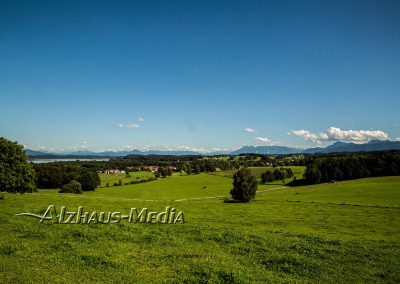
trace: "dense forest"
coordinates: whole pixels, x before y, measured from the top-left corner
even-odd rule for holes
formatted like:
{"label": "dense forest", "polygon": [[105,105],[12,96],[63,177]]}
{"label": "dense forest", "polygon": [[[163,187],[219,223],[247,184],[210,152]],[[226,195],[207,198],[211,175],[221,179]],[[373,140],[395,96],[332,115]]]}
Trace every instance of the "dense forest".
{"label": "dense forest", "polygon": [[39,188],[60,188],[64,185],[69,183],[72,181],[76,181],[80,183],[83,191],[87,191],[94,190],[100,184],[100,180],[99,176],[97,172],[93,166],[83,165],[79,165],[72,163],[56,162],[58,163],[37,164],[33,164],[34,169],[36,174],[36,186]]}
{"label": "dense forest", "polygon": [[307,158],[306,169],[304,176],[307,183],[322,183],[334,181],[346,180],[370,177],[400,175],[400,152],[391,151],[387,152],[352,153],[350,153],[323,155],[314,155]]}

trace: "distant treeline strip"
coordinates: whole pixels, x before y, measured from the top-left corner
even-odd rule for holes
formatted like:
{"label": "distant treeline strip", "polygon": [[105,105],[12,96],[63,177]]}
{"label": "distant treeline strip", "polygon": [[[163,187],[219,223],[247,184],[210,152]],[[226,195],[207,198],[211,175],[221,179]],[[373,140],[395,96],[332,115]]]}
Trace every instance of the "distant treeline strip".
{"label": "distant treeline strip", "polygon": [[400,175],[400,152],[372,152],[370,153],[359,153],[321,156],[317,155],[311,158],[306,165],[306,170],[304,176],[306,182],[311,184],[322,183],[333,181],[348,180],[370,177],[389,176]]}

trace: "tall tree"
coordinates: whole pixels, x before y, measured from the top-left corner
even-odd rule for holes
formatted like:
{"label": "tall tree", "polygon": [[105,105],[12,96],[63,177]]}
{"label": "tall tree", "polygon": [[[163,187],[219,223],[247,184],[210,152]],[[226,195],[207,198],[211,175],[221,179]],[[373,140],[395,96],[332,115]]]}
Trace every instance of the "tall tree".
{"label": "tall tree", "polygon": [[35,173],[32,167],[29,163],[26,155],[23,149],[23,146],[15,142],[10,141],[4,138],[5,137],[0,137],[0,191],[5,191],[15,193],[31,192],[36,191],[35,180]]}
{"label": "tall tree", "polygon": [[84,191],[94,191],[101,183],[98,173],[93,171],[86,170],[82,172],[78,181],[81,183],[82,189]]}
{"label": "tall tree", "polygon": [[256,177],[252,174],[250,170],[246,168],[242,168],[234,174],[233,188],[230,193],[231,193],[233,199],[239,202],[248,202],[252,199],[254,199],[256,194],[257,188],[257,181]]}

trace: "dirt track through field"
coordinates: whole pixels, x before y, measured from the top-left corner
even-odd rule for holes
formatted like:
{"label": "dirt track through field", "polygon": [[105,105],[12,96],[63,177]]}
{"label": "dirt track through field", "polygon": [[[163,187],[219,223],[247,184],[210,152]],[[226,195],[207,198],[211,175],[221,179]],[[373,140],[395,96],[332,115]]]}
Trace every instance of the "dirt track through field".
{"label": "dirt track through field", "polygon": [[[170,200],[164,199],[166,200],[158,199],[149,199],[127,198],[116,198],[110,197],[94,196],[72,195],[67,195],[63,194],[62,196],[64,197],[73,198],[78,198],[99,199],[115,200],[128,201],[141,201],[150,202],[169,201],[173,201],[177,202],[188,201],[202,200],[209,199],[228,198],[230,197],[229,195],[198,197]],[[280,187],[269,189],[258,191],[257,190],[257,194],[259,194],[276,190],[286,188],[288,188],[284,186]],[[54,194],[53,194],[40,193],[37,195],[54,196]]]}

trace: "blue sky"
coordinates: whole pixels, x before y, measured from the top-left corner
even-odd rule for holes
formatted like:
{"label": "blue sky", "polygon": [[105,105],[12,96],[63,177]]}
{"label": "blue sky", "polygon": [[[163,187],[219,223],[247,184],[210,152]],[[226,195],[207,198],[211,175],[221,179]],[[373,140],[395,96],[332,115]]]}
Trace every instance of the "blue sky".
{"label": "blue sky", "polygon": [[400,137],[400,1],[285,1],[0,1],[0,135],[36,149],[90,149],[95,150],[144,148],[193,149],[201,150],[233,148],[243,145],[275,145],[304,146],[327,145],[337,140],[363,142],[373,139],[395,139]]}

